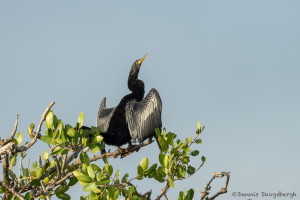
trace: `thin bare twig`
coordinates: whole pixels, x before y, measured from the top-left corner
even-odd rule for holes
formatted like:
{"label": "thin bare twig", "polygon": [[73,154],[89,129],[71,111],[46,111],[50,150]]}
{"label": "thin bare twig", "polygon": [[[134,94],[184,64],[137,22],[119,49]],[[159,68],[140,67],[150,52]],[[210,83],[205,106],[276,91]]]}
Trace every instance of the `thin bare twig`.
{"label": "thin bare twig", "polygon": [[158,197],[154,200],[160,200],[161,198],[162,197],[166,194],[170,186],[169,181],[170,180],[167,180],[165,185],[162,191],[161,190],[161,194],[157,196]]}
{"label": "thin bare twig", "polygon": [[205,199],[209,194],[209,189],[210,191],[211,187],[210,185],[215,178],[220,178],[225,176],[227,177],[226,181],[225,186],[220,189],[220,191],[219,191],[211,197],[207,199],[212,200],[213,200],[217,197],[222,194],[227,193],[227,189],[229,181],[230,176],[229,173],[231,172],[219,172],[217,173],[213,173],[213,177],[211,179],[207,184],[203,192],[201,190],[202,195],[200,199],[201,200]]}
{"label": "thin bare twig", "polygon": [[66,166],[67,154],[69,153],[65,154],[63,160],[61,170],[61,174],[63,175],[64,174],[65,164]]}
{"label": "thin bare twig", "polygon": [[44,183],[41,179],[40,182],[40,183],[42,187],[43,193],[43,194],[46,198],[46,200],[50,200],[49,193],[45,187]]}
{"label": "thin bare twig", "polygon": [[51,102],[47,107],[42,116],[40,121],[36,132],[34,137],[31,142],[28,143],[22,146],[21,147],[17,146],[16,147],[17,152],[25,151],[27,150],[36,142],[40,132],[41,128],[42,125],[45,120],[46,116],[48,112],[55,103],[56,102]]}
{"label": "thin bare twig", "polygon": [[18,122],[18,116],[17,114],[15,124],[12,132],[9,138],[6,139],[2,141],[0,139],[0,146],[3,146],[8,143],[11,142],[14,137],[17,130]]}
{"label": "thin bare twig", "polygon": [[23,196],[22,196],[18,193],[15,191],[14,187],[10,187],[8,184],[4,183],[3,182],[3,186],[10,192],[15,196],[22,200],[25,200]]}

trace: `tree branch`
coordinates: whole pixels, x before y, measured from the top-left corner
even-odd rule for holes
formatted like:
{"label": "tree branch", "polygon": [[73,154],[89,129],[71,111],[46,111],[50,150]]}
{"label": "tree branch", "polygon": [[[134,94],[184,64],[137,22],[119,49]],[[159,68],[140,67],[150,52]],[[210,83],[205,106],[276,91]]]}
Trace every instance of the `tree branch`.
{"label": "tree branch", "polygon": [[5,188],[15,196],[22,200],[25,200],[23,196],[22,196],[18,193],[15,191],[14,187],[10,187],[9,185],[4,182],[3,185]]}
{"label": "tree branch", "polygon": [[22,147],[16,146],[17,153],[18,152],[25,151],[27,150],[36,142],[40,132],[41,128],[42,125],[45,120],[46,116],[48,112],[55,103],[56,102],[51,102],[47,107],[42,116],[40,121],[36,132],[34,137],[31,142],[26,144],[27,145],[20,146]]}
{"label": "tree branch", "polygon": [[0,146],[3,146],[8,143],[11,142],[14,137],[17,130],[18,122],[18,116],[17,114],[15,123],[14,128],[9,138],[6,139],[2,141],[0,141]]}
{"label": "tree branch", "polygon": [[[154,141],[152,140],[153,141],[148,141],[138,145],[131,147],[133,148],[127,149],[126,149],[122,152],[118,151],[120,150],[116,150],[113,152],[109,152],[101,154],[102,155],[95,156],[89,159],[90,162],[92,162],[102,158],[110,157],[114,157],[115,158],[120,155],[132,153],[136,151],[139,151],[139,149],[152,143]],[[80,159],[77,159],[73,164],[73,165],[77,166],[75,165],[80,165],[81,163]]]}
{"label": "tree branch", "polygon": [[213,200],[221,194],[227,193],[227,188],[229,181],[230,176],[229,175],[230,172],[216,172],[218,173],[213,173],[211,180],[208,182],[203,192],[202,193],[201,191],[202,195],[200,200],[206,199],[204,198],[209,195],[209,191],[211,188],[210,184],[212,183],[212,182],[216,177],[219,178],[226,176],[227,177],[226,181],[225,186],[220,189],[220,191],[219,191],[211,197],[207,199],[209,200]]}
{"label": "tree branch", "polygon": [[161,198],[161,197],[165,196],[165,195],[169,188],[170,187],[169,180],[167,180],[166,184],[162,191],[161,190],[161,194],[157,196],[158,197],[154,200],[160,200]]}

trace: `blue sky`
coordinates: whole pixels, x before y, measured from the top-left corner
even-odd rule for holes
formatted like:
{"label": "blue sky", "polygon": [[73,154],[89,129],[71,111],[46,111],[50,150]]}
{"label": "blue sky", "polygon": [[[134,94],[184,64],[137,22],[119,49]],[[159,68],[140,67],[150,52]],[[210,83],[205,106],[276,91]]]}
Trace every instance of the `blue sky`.
{"label": "blue sky", "polygon": [[[98,108],[103,97],[107,96],[107,106],[115,106],[124,95],[128,94],[127,83],[128,74],[132,63],[137,59],[148,53],[147,57],[142,66],[139,77],[145,82],[146,92],[155,87],[159,92],[163,102],[163,126],[183,138],[193,135],[199,120],[206,128],[202,136],[203,143],[199,148],[201,154],[207,157],[207,161],[203,167],[190,181],[175,183],[175,189],[169,190],[169,200],[177,197],[180,190],[192,188],[204,188],[212,173],[218,171],[232,171],[228,194],[224,195],[219,199],[247,199],[232,196],[232,192],[296,192],[300,197],[300,186],[299,133],[300,105],[299,82],[300,24],[299,1],[258,0],[248,1],[217,1],[147,1],[117,1],[113,2],[97,1],[1,1],[0,6],[0,88],[2,93],[0,101],[0,137],[7,137],[13,128],[16,114],[19,114],[19,129],[25,136],[30,123],[38,123],[45,108],[52,100],[56,102],[53,110],[64,122],[74,124],[80,112],[85,112],[87,126],[95,125]],[[157,162],[158,147],[154,144],[124,159],[112,159],[111,163],[117,165],[123,174],[128,171],[132,177],[136,175],[136,167],[143,157],[148,156],[151,162]],[[155,196],[163,186],[147,180],[143,185],[139,183],[138,188],[143,191],[152,186]],[[37,159],[36,152],[43,150],[45,146],[39,145],[29,151],[31,161]],[[68,193],[75,199],[83,193],[79,185]],[[217,191],[223,184],[224,180],[219,180],[212,187]],[[196,200],[201,195],[196,192]]]}

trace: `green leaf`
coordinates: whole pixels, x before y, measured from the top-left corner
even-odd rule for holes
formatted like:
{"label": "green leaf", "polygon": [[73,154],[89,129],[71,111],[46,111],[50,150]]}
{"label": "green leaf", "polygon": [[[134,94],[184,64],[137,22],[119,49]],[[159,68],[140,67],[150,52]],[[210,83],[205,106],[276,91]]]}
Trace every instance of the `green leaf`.
{"label": "green leaf", "polygon": [[93,169],[90,165],[89,167],[88,165],[87,170],[89,177],[91,177],[93,180],[95,178],[95,174]]}
{"label": "green leaf", "polygon": [[27,130],[27,134],[31,137],[29,138],[33,138],[33,137],[32,133],[35,126],[33,123],[32,123],[28,129]]}
{"label": "green leaf", "polygon": [[27,192],[25,196],[25,200],[31,200],[31,192],[29,192],[31,191]]}
{"label": "green leaf", "polygon": [[42,156],[42,157],[45,162],[49,157],[49,155],[47,151],[45,149]]}
{"label": "green leaf", "polygon": [[105,185],[109,183],[110,183],[111,180],[109,179],[107,180],[103,180],[96,183],[98,185]]}
{"label": "green leaf", "polygon": [[165,155],[162,153],[160,153],[159,156],[159,161],[162,166],[164,166],[164,161]]}
{"label": "green leaf", "polygon": [[194,141],[198,144],[201,144],[202,142],[202,140],[201,139],[197,139]]}
{"label": "green leaf", "polygon": [[63,185],[59,186],[57,189],[56,187],[55,193],[56,195],[59,194],[65,193],[69,188],[69,186],[67,185]]}
{"label": "green leaf", "polygon": [[82,112],[81,111],[78,117],[78,121],[77,121],[79,125],[79,129],[80,128],[83,126],[85,119],[84,113]]}
{"label": "green leaf", "polygon": [[38,168],[36,172],[36,178],[38,179],[42,176],[43,172],[43,169],[42,168]]}
{"label": "green leaf", "polygon": [[64,129],[61,129],[61,133],[60,131],[61,135],[61,138],[62,142],[67,142],[68,140],[66,132],[65,133]]}
{"label": "green leaf", "polygon": [[50,137],[46,136],[41,136],[40,140],[41,140],[46,143],[52,145],[54,145],[54,143]]}
{"label": "green leaf", "polygon": [[50,175],[49,180],[51,180],[57,175],[57,171],[55,171]]}
{"label": "green leaf", "polygon": [[195,168],[191,166],[188,166],[187,173],[190,174],[194,174],[195,172]]}
{"label": "green leaf", "polygon": [[15,166],[16,164],[17,158],[17,154],[13,155],[15,156],[10,156],[10,166]]}
{"label": "green leaf", "polygon": [[118,168],[115,174],[117,180],[119,180],[120,172],[120,170]]}
{"label": "green leaf", "polygon": [[178,166],[177,169],[177,177],[180,178],[185,177],[186,173],[186,171],[183,166]]}
{"label": "green leaf", "polygon": [[103,141],[103,137],[99,135],[95,137],[95,141],[99,143],[102,141]]}
{"label": "green leaf", "polygon": [[192,141],[192,137],[191,136],[187,138],[186,137],[186,142],[189,143]]}
{"label": "green leaf", "polygon": [[46,122],[46,126],[49,130],[49,128],[52,129],[53,124],[54,116],[53,112],[51,110],[47,113],[46,117],[46,121],[45,124]]}
{"label": "green leaf", "polygon": [[195,190],[191,189],[187,192],[186,199],[187,200],[192,200],[194,196],[194,191]]}
{"label": "green leaf", "polygon": [[129,179],[126,179],[130,176],[129,175],[127,172],[123,177],[121,181],[122,183],[127,181]]}
{"label": "green leaf", "polygon": [[92,178],[86,175],[81,175],[77,177],[78,180],[84,183],[90,183],[94,180]]}
{"label": "green leaf", "polygon": [[195,150],[191,152],[192,157],[193,156],[197,156],[199,153],[199,151],[197,150]]}
{"label": "green leaf", "polygon": [[92,167],[94,171],[96,171],[100,172],[101,170],[99,166],[95,164],[91,164],[91,168]]}
{"label": "green leaf", "polygon": [[60,153],[63,149],[62,147],[58,146],[53,150],[54,151],[50,154],[53,155]]}
{"label": "green leaf", "polygon": [[206,159],[203,155],[201,159],[203,163],[204,161],[205,163]]}
{"label": "green leaf", "polygon": [[139,165],[138,164],[137,170],[138,176],[138,180],[144,179],[143,178],[143,172],[144,174],[143,168]]}
{"label": "green leaf", "polygon": [[84,174],[78,171],[74,171],[72,172],[75,177],[78,177],[84,175]]}
{"label": "green leaf", "polygon": [[146,175],[149,174],[150,174],[156,170],[157,164],[157,163],[153,164],[145,173]]}
{"label": "green leaf", "polygon": [[1,186],[0,189],[0,194],[3,193],[5,193],[6,189],[4,186]]}
{"label": "green leaf", "polygon": [[59,199],[66,200],[70,200],[71,198],[68,194],[64,193],[61,193],[56,195]]}
{"label": "green leaf", "polygon": [[40,181],[39,179],[34,179],[29,183],[32,185],[37,186],[41,186]]}
{"label": "green leaf", "polygon": [[185,196],[183,191],[182,190],[179,194],[179,196],[178,200],[185,200]]}
{"label": "green leaf", "polygon": [[71,137],[74,137],[75,135],[75,129],[72,127],[67,130],[67,134]]}
{"label": "green leaf", "polygon": [[80,155],[80,160],[82,164],[90,165],[88,164],[90,164],[88,155],[84,152],[83,151]]}
{"label": "green leaf", "polygon": [[36,171],[38,167],[38,165],[36,161],[32,164],[31,170],[30,168],[30,172],[36,172]]}
{"label": "green leaf", "polygon": [[140,164],[141,168],[142,166],[143,171],[146,171],[148,167],[149,161],[147,157],[143,158]]}
{"label": "green leaf", "polygon": [[183,157],[182,162],[184,164],[188,164],[190,160],[191,159],[187,156],[185,157]]}
{"label": "green leaf", "polygon": [[169,157],[167,153],[164,158],[164,164],[165,168],[168,168],[169,166]]}
{"label": "green leaf", "polygon": [[94,190],[97,189],[97,186],[95,182],[92,182],[87,184],[82,188],[84,192],[89,192]]}
{"label": "green leaf", "polygon": [[21,144],[23,139],[22,134],[20,131],[17,136],[17,141],[19,146]]}
{"label": "green leaf", "polygon": [[99,152],[100,150],[98,146],[94,144],[89,145],[90,148],[92,153],[95,154]]}
{"label": "green leaf", "polygon": [[69,181],[68,186],[72,186],[76,184],[78,181],[76,177],[72,177],[70,180],[70,183]]}
{"label": "green leaf", "polygon": [[50,180],[49,177],[45,177],[43,180],[46,185],[49,181]]}
{"label": "green leaf", "polygon": [[158,140],[160,145],[163,152],[167,152],[168,150],[168,146],[167,142],[162,136],[158,136]]}
{"label": "green leaf", "polygon": [[169,183],[172,189],[173,187],[174,189],[174,183],[172,178],[170,177],[168,177]]}
{"label": "green leaf", "polygon": [[9,176],[13,178],[14,179],[16,179],[16,175],[14,174],[12,170],[8,169],[8,172]]}

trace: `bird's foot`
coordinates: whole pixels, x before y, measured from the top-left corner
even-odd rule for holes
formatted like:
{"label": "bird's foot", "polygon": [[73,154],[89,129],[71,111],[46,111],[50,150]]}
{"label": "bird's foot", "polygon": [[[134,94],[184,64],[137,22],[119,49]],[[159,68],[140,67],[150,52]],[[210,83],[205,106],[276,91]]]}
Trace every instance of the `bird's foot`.
{"label": "bird's foot", "polygon": [[129,144],[127,148],[126,149],[122,149],[123,151],[121,153],[121,158],[123,158],[131,154],[132,152],[132,148],[138,145],[135,145]]}

